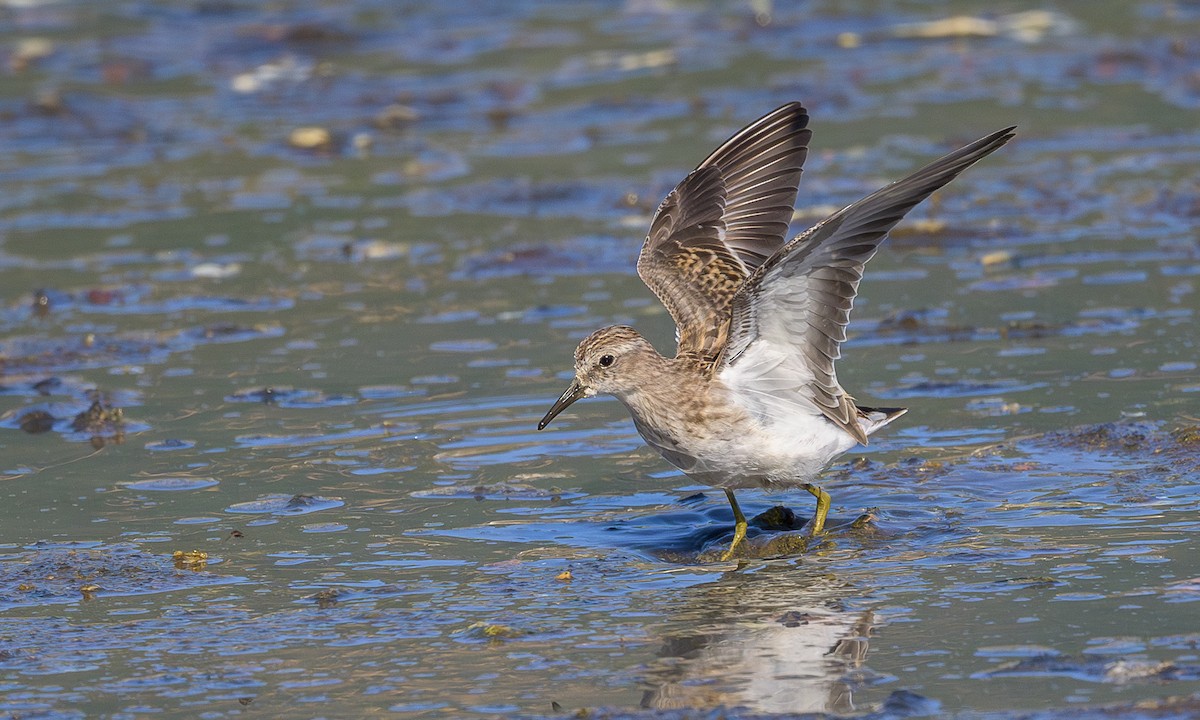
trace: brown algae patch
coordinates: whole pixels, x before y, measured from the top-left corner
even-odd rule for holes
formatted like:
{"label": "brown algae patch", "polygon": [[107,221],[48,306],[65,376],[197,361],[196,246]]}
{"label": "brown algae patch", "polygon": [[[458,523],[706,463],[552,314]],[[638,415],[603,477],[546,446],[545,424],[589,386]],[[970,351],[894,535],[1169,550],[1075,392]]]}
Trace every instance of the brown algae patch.
{"label": "brown algae patch", "polygon": [[149,429],[148,425],[126,420],[124,410],[105,399],[97,398],[80,410],[80,405],[73,403],[47,403],[28,406],[11,412],[0,418],[0,428],[18,429],[28,434],[38,434],[53,431],[61,432],[67,439],[88,442],[98,448],[108,444],[119,444],[124,441],[126,433],[142,432]]}
{"label": "brown algae patch", "polygon": [[1200,426],[1190,425],[1167,431],[1160,424],[1142,423],[1106,423],[1046,434],[1044,440],[1069,448],[1077,448],[1091,451],[1112,452],[1127,455],[1144,456],[1175,471],[1190,471],[1200,467],[1200,456],[1195,453],[1196,445],[1200,443]]}
{"label": "brown algae patch", "polygon": [[1171,433],[1173,439],[1178,445],[1190,447],[1200,445],[1200,425],[1192,425],[1179,428],[1175,430]]}
{"label": "brown algae patch", "polygon": [[199,571],[205,567],[204,563],[189,562],[181,565],[177,558],[150,553],[129,544],[90,547],[34,546],[30,550],[6,555],[0,562],[0,608],[68,602],[107,596],[124,596],[168,592],[237,581],[233,579]]}
{"label": "brown algae patch", "polygon": [[95,400],[88,409],[77,414],[73,419],[70,426],[74,432],[96,437],[123,436],[124,432],[124,411],[120,408],[104,404],[99,400]]}

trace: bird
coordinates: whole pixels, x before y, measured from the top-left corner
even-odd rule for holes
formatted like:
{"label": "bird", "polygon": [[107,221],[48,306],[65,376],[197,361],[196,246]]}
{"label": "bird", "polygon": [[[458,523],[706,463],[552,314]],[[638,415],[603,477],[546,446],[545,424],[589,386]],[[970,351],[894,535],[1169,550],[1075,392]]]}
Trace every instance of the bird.
{"label": "bird", "polygon": [[1015,126],[996,131],[944,156],[832,214],[790,240],[786,239],[810,142],[809,113],[801,102],[788,102],[743,128],[713,151],[668,194],[657,209],[637,261],[637,274],[667,309],[676,326],[676,356],[661,355],[636,329],[621,324],[600,329],[581,340],[574,353],[574,378],[537,425],[540,431],[575,401],[600,394],[613,395],[626,407],[640,436],[666,460],[694,480],[724,490],[735,519],[733,540],[721,560],[730,560],[746,536],[748,524],[733,491],[747,487],[805,489],[817,499],[816,511],[805,530],[814,536],[823,534],[832,497],[814,481],[831,461],[905,413],[908,409],[862,407],[840,386],[835,368],[865,266],[889,233],[913,207],[1015,136]]}

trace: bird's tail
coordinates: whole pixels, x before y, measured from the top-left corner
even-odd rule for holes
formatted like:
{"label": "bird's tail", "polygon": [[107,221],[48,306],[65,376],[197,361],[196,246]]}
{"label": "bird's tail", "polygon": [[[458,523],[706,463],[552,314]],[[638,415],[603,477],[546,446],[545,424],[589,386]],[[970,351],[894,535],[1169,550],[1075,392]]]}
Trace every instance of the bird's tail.
{"label": "bird's tail", "polygon": [[908,408],[880,408],[858,407],[859,421],[866,435],[870,435],[879,429],[887,425],[907,412]]}

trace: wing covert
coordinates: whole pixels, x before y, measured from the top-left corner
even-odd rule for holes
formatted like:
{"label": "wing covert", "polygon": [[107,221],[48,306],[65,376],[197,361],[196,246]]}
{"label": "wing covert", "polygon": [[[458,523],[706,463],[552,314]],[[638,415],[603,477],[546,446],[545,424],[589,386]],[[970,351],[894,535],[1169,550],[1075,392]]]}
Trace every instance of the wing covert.
{"label": "wing covert", "polygon": [[668,309],[677,326],[678,354],[692,354],[709,361],[717,358],[728,338],[729,306],[734,295],[750,275],[784,245],[811,132],[807,129],[808,113],[800,103],[788,103],[742,129],[713,152],[668,195],[656,213],[638,261],[638,274]]}

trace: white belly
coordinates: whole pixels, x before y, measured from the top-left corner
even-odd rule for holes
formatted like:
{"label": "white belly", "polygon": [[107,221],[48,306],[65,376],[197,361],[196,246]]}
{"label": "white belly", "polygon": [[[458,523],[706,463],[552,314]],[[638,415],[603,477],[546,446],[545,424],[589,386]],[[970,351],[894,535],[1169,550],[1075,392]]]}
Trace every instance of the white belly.
{"label": "white belly", "polygon": [[748,416],[735,428],[737,432],[705,437],[671,438],[635,422],[644,439],[670,462],[695,479],[717,487],[734,488],[749,487],[793,486],[809,482],[833,459],[856,445],[855,439],[822,416],[799,414],[767,424]]}

